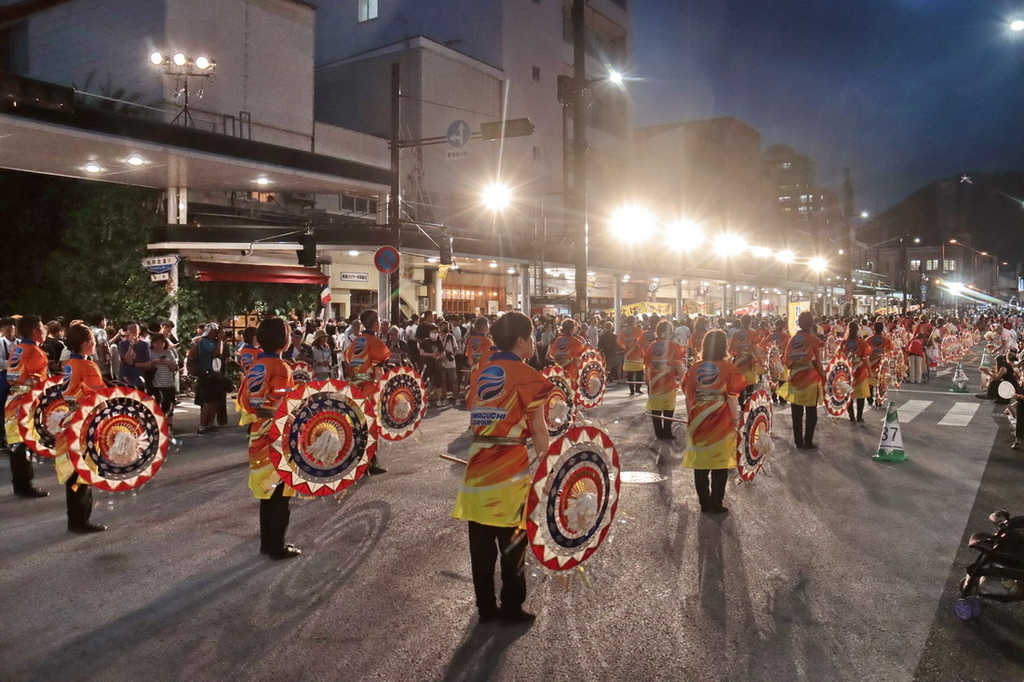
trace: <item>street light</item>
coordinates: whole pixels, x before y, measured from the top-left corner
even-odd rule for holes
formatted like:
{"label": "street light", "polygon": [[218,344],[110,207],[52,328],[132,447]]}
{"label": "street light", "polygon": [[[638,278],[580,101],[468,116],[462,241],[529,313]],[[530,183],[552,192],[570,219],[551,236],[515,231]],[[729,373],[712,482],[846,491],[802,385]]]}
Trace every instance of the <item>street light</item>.
{"label": "street light", "polygon": [[678,219],[669,224],[666,231],[666,241],[677,250],[687,252],[691,251],[701,246],[705,240],[705,235],[703,230],[699,224],[691,220],[683,219]]}
{"label": "street light", "polygon": [[641,243],[650,238],[655,232],[657,224],[654,215],[644,207],[634,204],[621,207],[611,216],[610,225],[611,231],[622,241],[633,243]]}
{"label": "street light", "polygon": [[[182,108],[172,120],[172,124],[181,120],[186,127],[196,127],[190,111],[190,97],[189,78],[211,78],[216,68],[216,62],[208,56],[201,55],[194,58],[181,52],[177,52],[172,55],[167,55],[155,50],[149,56],[149,60],[153,66],[162,67],[166,76],[175,78],[175,99],[180,95],[185,96]],[[197,94],[197,99],[201,99],[204,91],[200,88]]]}
{"label": "street light", "polygon": [[500,183],[495,182],[485,187],[482,193],[482,199],[484,204],[491,210],[497,212],[505,209],[510,206],[512,198],[512,192],[508,186]]}

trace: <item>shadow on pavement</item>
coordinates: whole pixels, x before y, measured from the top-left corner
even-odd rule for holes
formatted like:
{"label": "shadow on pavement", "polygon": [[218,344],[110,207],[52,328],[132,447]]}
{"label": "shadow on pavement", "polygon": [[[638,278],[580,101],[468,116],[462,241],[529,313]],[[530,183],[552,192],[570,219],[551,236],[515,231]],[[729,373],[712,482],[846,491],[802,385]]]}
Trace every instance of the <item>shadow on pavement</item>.
{"label": "shadow on pavement", "polygon": [[469,626],[468,635],[453,655],[442,678],[446,682],[472,682],[493,680],[502,663],[505,652],[514,642],[529,631],[529,626],[513,627],[506,627],[494,624],[479,624],[474,620]]}

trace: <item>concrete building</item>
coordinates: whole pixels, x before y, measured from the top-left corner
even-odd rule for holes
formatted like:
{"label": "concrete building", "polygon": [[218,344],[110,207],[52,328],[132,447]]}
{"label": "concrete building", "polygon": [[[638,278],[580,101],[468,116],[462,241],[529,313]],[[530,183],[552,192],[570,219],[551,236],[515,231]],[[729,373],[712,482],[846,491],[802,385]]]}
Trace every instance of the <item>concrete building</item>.
{"label": "concrete building", "polygon": [[783,230],[795,231],[811,241],[820,251],[824,251],[829,241],[841,241],[839,214],[840,210],[838,198],[834,191],[816,184],[815,165],[811,159],[787,145],[773,145],[764,150],[763,159],[765,170],[770,182],[778,213],[782,220]]}
{"label": "concrete building", "polygon": [[743,235],[752,242],[769,239],[773,215],[771,199],[761,161],[761,137],[758,131],[735,118],[726,117],[642,127],[634,132],[634,163],[636,184],[658,203],[657,210],[667,220],[678,218],[692,220],[706,226],[708,230],[731,231]]}
{"label": "concrete building", "polygon": [[[573,133],[558,96],[558,77],[573,72],[569,0],[497,0],[485,3],[469,0],[371,2],[366,0],[328,0],[318,3],[316,102],[317,119],[376,135],[388,135],[390,62],[401,62],[403,95],[402,137],[413,140],[447,135],[462,120],[475,132],[483,122],[528,117],[536,127],[533,135],[496,142],[473,141],[459,148],[448,144],[409,150],[404,156],[404,197],[411,216],[475,233],[495,229],[495,238],[531,236],[538,225],[546,222],[549,238],[560,237],[563,193],[571,166],[566,138]],[[597,198],[621,197],[628,165],[631,114],[626,94],[618,87],[595,84],[588,112],[590,196]],[[610,66],[622,71],[629,67],[629,17],[624,0],[592,0],[586,9],[588,72],[594,79],[606,75]],[[496,219],[480,207],[481,188],[497,179],[514,190],[514,210]],[[595,200],[593,213],[601,215],[601,202]]]}

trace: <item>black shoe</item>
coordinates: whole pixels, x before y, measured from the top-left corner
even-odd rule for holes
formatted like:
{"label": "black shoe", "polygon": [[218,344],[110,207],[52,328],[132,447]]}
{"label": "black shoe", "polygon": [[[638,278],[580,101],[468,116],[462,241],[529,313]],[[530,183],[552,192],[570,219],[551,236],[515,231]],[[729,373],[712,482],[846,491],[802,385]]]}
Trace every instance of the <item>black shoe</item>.
{"label": "black shoe", "polygon": [[68,525],[68,531],[77,534],[89,534],[107,531],[107,526],[102,524],[97,524],[89,522],[85,523],[72,525],[70,522]]}
{"label": "black shoe", "polygon": [[29,483],[28,485],[14,489],[15,496],[29,498],[45,498],[51,494],[47,491],[42,490]]}
{"label": "black shoe", "polygon": [[864,423],[864,421],[865,421],[863,417],[859,417],[855,420],[859,423]]}
{"label": "black shoe", "polygon": [[504,625],[516,625],[532,623],[536,620],[536,615],[520,608],[518,611],[511,613],[502,613],[500,617],[501,623]]}
{"label": "black shoe", "polygon": [[501,613],[496,609],[492,610],[481,611],[479,614],[479,623],[490,623],[499,621],[501,618]]}
{"label": "black shoe", "polygon": [[213,426],[208,426],[206,427],[201,427],[197,429],[196,434],[199,435],[208,435],[213,433]]}
{"label": "black shoe", "polygon": [[803,449],[808,450],[814,450],[818,449],[818,446],[814,443],[810,442],[805,444],[803,448]]}
{"label": "black shoe", "polygon": [[368,470],[368,474],[373,475],[385,474],[388,470],[380,466],[372,463]]}
{"label": "black shoe", "polygon": [[280,560],[294,558],[301,555],[301,550],[290,544],[286,544],[284,547],[278,550],[267,552],[272,560]]}

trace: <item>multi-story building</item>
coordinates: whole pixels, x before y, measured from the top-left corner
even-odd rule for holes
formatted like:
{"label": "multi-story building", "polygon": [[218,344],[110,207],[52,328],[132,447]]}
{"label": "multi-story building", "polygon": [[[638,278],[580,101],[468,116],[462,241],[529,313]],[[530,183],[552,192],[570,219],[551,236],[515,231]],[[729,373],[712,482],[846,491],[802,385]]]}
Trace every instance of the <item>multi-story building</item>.
{"label": "multi-story building", "polygon": [[634,172],[638,186],[643,187],[645,194],[660,203],[656,210],[668,219],[684,218],[706,226],[708,230],[728,231],[743,235],[752,242],[766,241],[771,238],[772,206],[761,161],[761,137],[758,131],[735,118],[726,117],[642,127],[634,132]]}
{"label": "multi-story building", "polygon": [[779,215],[785,230],[793,230],[809,238],[815,247],[823,252],[830,241],[842,240],[840,227],[838,198],[834,191],[816,184],[814,161],[786,145],[773,145],[764,150],[763,159],[766,173],[769,179]]}
{"label": "multi-story building", "polygon": [[[572,75],[571,0],[450,0],[420,1],[326,0],[318,3],[316,71],[317,119],[377,135],[389,135],[390,63],[402,64],[402,137],[411,140],[446,136],[458,142],[410,149],[403,153],[403,198],[411,216],[481,235],[497,225],[500,237],[530,235],[543,224],[553,239],[562,230],[561,210],[572,164],[567,140],[572,134],[571,118],[559,102],[558,77]],[[626,93],[619,87],[597,83],[588,92],[589,185],[594,214],[601,214],[601,199],[615,197],[622,190],[628,165],[631,114]],[[629,17],[624,0],[593,0],[586,5],[587,73],[595,79],[607,75],[609,67],[623,71],[629,63]],[[472,141],[464,145],[460,121],[476,132],[481,123],[526,117],[536,126],[533,135],[498,142]],[[497,179],[513,188],[513,211],[497,220],[481,207],[481,189]]]}

